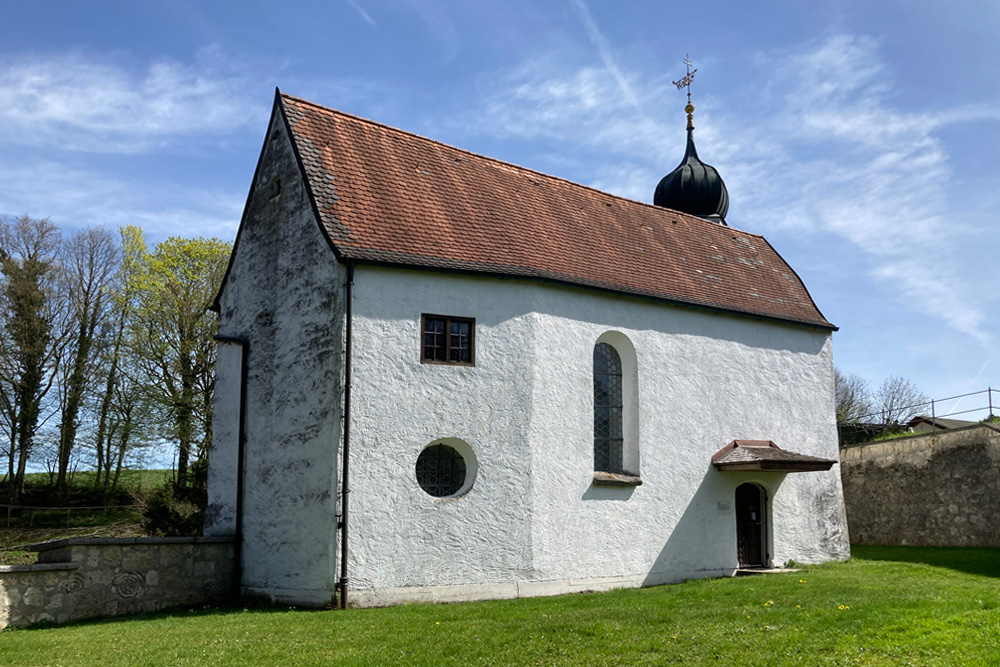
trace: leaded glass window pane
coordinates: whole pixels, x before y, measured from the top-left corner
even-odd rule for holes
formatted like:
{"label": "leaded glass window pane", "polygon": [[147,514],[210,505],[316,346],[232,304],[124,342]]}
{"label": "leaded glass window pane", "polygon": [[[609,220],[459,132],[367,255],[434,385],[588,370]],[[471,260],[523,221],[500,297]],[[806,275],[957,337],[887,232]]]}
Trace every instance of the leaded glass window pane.
{"label": "leaded glass window pane", "polygon": [[466,475],[466,462],[460,453],[452,447],[442,444],[429,446],[419,455],[416,465],[416,474],[417,480],[422,489],[430,495],[437,497],[445,497],[455,495],[465,483]]}
{"label": "leaded glass window pane", "polygon": [[424,317],[424,324],[423,360],[445,361],[445,327],[446,321],[443,319]]}
{"label": "leaded glass window pane", "polygon": [[594,349],[593,373],[594,387],[594,470],[610,472],[623,472],[623,434],[622,419],[623,409],[622,386],[622,365],[620,356],[613,346],[605,343],[598,343]]}
{"label": "leaded glass window pane", "polygon": [[451,321],[450,326],[449,347],[450,361],[462,363],[471,363],[470,346],[470,323],[466,321]]}

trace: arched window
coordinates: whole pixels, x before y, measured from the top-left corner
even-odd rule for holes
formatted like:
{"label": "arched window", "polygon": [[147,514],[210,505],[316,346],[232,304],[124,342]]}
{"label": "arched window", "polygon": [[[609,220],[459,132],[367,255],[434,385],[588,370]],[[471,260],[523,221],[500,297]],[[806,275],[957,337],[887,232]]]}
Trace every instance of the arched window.
{"label": "arched window", "polygon": [[600,341],[594,348],[593,374],[594,392],[594,470],[599,471],[619,473],[624,472],[623,451],[623,383],[622,360],[614,346]]}

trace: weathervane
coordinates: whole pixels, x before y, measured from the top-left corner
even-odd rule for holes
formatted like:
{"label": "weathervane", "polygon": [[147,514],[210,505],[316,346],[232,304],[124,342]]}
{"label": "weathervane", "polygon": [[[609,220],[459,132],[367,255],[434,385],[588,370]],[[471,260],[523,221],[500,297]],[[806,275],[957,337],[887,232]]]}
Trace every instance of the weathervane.
{"label": "weathervane", "polygon": [[684,62],[686,66],[686,75],[678,81],[673,81],[673,83],[679,91],[686,87],[687,89],[687,105],[684,107],[688,117],[688,129],[694,129],[693,122],[693,115],[694,107],[691,101],[690,87],[697,69],[692,70],[691,67],[692,64],[687,53]]}

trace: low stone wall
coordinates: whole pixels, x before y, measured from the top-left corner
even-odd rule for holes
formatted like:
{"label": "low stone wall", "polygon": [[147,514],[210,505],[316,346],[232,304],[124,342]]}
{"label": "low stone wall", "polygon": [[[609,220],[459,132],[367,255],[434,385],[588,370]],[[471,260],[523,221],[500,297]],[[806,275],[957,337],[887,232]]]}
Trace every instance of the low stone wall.
{"label": "low stone wall", "polygon": [[0,629],[8,626],[25,626],[44,621],[59,623],[95,617],[156,611],[175,606],[221,602],[232,598],[233,586],[233,544],[230,537],[134,538],[70,539],[34,545],[31,549],[39,553],[38,564],[0,567]]}
{"label": "low stone wall", "polygon": [[849,529],[853,543],[865,544],[939,546],[979,546],[1000,547],[1000,429],[992,425],[975,426],[859,445],[841,449],[841,470]]}

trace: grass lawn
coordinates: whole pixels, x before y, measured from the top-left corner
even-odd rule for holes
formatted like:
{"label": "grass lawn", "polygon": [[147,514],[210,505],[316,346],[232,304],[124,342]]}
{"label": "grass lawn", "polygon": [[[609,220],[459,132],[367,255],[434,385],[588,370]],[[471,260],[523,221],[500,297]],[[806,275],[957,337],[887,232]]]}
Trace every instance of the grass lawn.
{"label": "grass lawn", "polygon": [[183,610],[170,614],[0,633],[0,663],[7,665],[326,665],[330,664],[507,665],[1000,665],[1000,549],[940,549],[856,547],[853,561],[807,568],[803,573],[695,581],[660,587],[558,597],[444,605],[413,605],[384,609],[312,612],[288,610]]}
{"label": "grass lawn", "polygon": [[[160,486],[173,476],[175,471],[168,469],[141,469],[131,470],[127,469],[122,471],[118,482],[119,486],[127,488],[137,488],[150,491]],[[84,486],[94,485],[95,471],[77,471],[70,474],[70,481],[71,485]],[[54,476],[47,473],[41,472],[39,473],[26,473],[25,480],[27,484],[53,484]]]}

